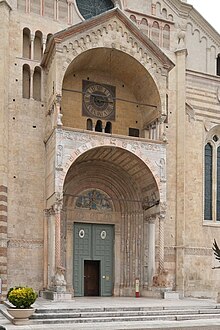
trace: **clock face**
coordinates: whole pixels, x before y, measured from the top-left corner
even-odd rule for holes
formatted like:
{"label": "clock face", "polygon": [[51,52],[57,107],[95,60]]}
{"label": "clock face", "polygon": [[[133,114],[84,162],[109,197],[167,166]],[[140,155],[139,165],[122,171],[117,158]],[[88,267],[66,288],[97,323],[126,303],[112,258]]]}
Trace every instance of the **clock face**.
{"label": "clock face", "polygon": [[96,118],[114,120],[115,118],[115,87],[109,85],[86,81],[83,80],[83,105],[82,107],[84,116],[94,117]]}
{"label": "clock face", "polygon": [[114,6],[111,0],[76,0],[76,3],[79,10],[84,19],[88,19],[94,16],[96,16],[100,14],[113,8],[114,8]]}

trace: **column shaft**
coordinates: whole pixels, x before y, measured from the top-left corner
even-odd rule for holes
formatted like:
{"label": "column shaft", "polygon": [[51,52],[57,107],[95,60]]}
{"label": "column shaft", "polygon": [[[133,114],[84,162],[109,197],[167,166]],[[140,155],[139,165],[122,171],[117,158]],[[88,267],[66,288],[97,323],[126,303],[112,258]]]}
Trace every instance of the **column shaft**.
{"label": "column shaft", "polygon": [[153,277],[155,273],[155,222],[153,221],[149,221],[148,226],[148,285],[152,286]]}

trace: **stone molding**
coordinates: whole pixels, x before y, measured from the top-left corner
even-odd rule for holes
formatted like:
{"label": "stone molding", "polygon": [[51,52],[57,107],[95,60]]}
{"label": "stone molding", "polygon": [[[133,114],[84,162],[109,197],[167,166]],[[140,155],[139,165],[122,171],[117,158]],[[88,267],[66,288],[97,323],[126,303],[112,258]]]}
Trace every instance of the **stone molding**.
{"label": "stone molding", "polygon": [[43,248],[43,241],[41,240],[34,240],[16,239],[9,239],[8,242],[8,248],[16,248],[33,249],[39,249]]}
{"label": "stone molding", "polygon": [[195,248],[185,248],[184,253],[185,251],[185,255],[189,255],[189,256],[191,255],[196,256],[194,255],[201,256],[212,256],[213,252],[211,248],[197,248],[193,247]]}

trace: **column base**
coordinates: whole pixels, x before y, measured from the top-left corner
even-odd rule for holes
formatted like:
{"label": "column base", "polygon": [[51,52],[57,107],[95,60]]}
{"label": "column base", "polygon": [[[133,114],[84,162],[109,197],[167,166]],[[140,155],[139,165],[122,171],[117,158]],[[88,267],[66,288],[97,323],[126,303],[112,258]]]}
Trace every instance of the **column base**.
{"label": "column base", "polygon": [[40,296],[45,299],[57,301],[74,300],[73,299],[72,293],[64,292],[59,292],[51,290],[40,291]]}

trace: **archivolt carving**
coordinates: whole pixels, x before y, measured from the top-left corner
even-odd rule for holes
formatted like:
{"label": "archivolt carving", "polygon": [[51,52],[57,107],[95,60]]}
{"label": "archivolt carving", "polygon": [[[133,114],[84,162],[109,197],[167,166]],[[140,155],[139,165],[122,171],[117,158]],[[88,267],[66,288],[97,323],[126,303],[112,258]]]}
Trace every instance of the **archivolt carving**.
{"label": "archivolt carving", "polygon": [[[126,150],[134,154],[144,162],[152,172],[154,176],[158,186],[160,186],[161,182],[161,177],[159,169],[155,162],[149,161],[149,157],[148,153],[154,154],[159,163],[161,157],[164,157],[164,146],[160,145],[151,144],[151,143],[144,144],[140,142],[133,143],[130,141],[121,141],[121,140],[109,137],[109,138],[105,137],[103,138],[99,137],[99,139],[91,138],[91,140],[87,142],[82,143],[77,149],[73,149],[71,154],[65,155],[63,163],[63,171],[57,171],[56,176],[57,174],[57,180],[58,186],[62,188],[65,178],[66,174],[73,163],[78,157],[88,150],[104,145],[115,146]],[[70,140],[70,134],[64,137],[65,139]],[[81,140],[76,136],[77,141]]]}

